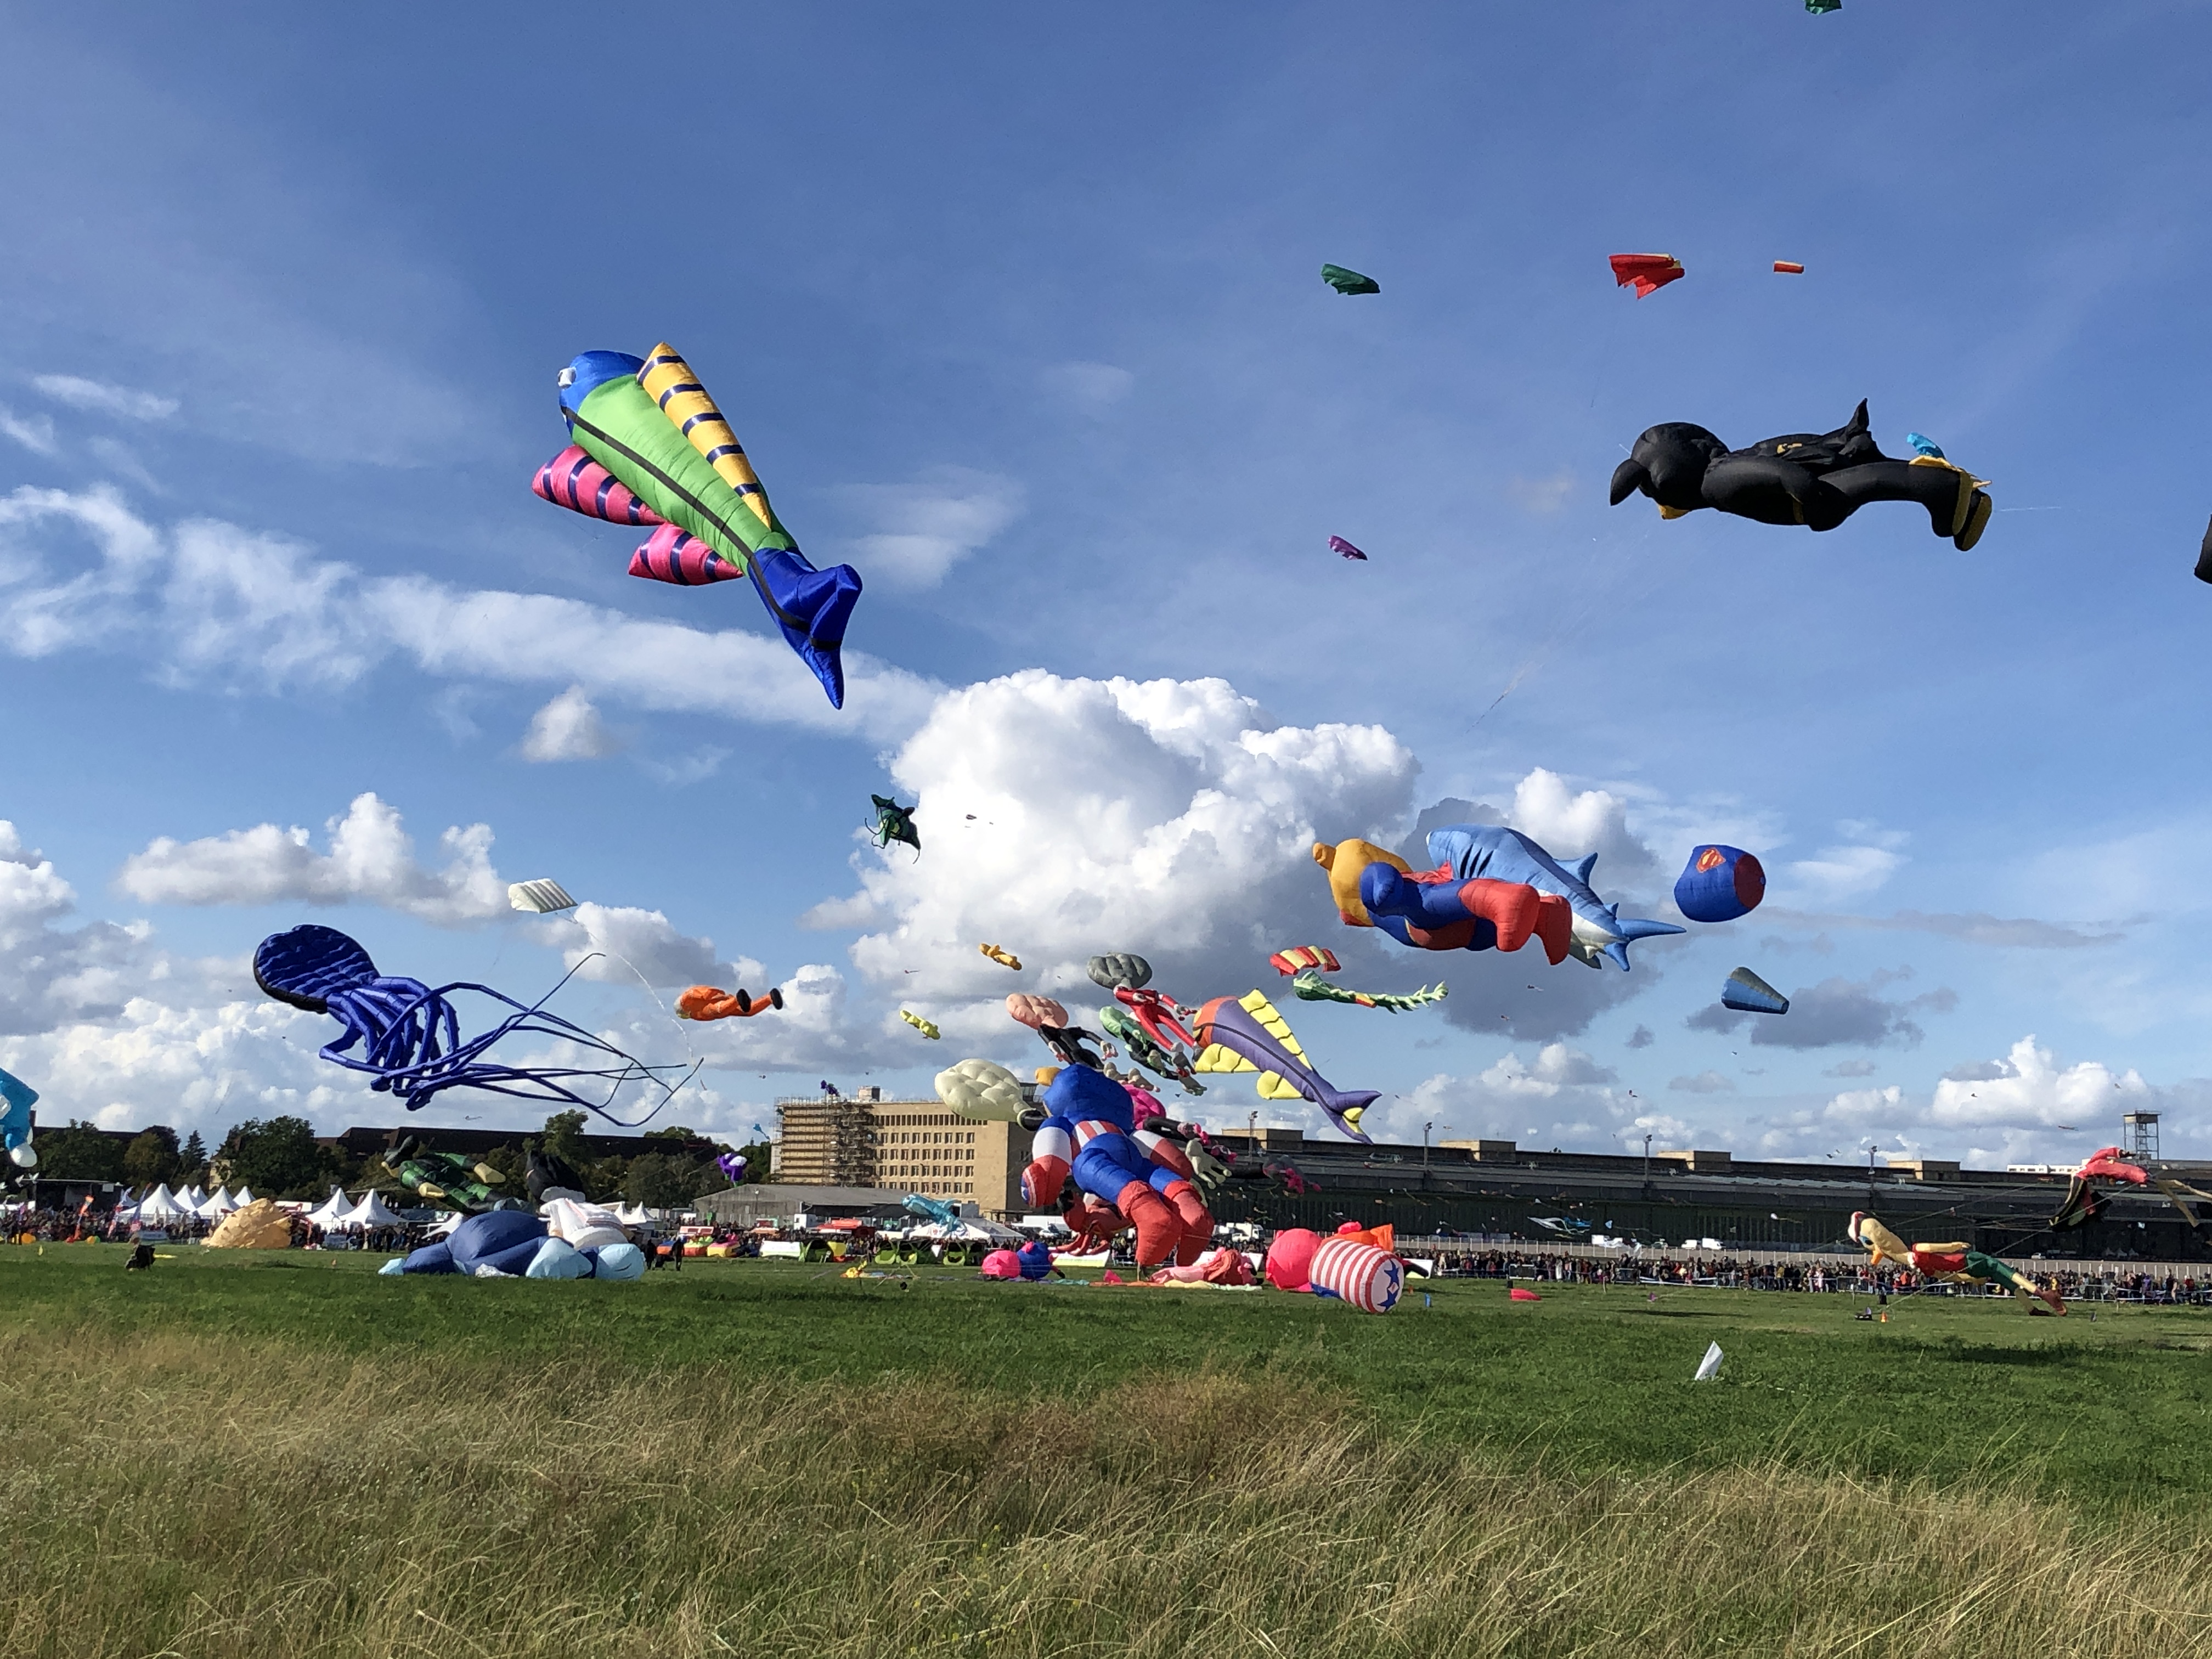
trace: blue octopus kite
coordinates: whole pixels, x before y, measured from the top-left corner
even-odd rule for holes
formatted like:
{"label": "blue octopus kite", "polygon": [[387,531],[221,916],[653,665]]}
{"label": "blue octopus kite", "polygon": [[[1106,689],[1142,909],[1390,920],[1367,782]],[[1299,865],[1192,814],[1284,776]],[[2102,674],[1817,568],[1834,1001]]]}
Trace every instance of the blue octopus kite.
{"label": "blue octopus kite", "polygon": [[[265,939],[257,951],[252,966],[257,984],[267,996],[307,1012],[329,1015],[344,1025],[344,1034],[319,1049],[322,1058],[372,1078],[371,1089],[397,1095],[409,1111],[419,1110],[446,1090],[461,1087],[580,1107],[629,1127],[606,1109],[625,1085],[641,1082],[658,1096],[647,1120],[696,1072],[697,1066],[652,1065],[633,1059],[592,1034],[543,1008],[583,963],[580,963],[536,1004],[526,1005],[480,983],[457,982],[433,988],[413,978],[381,975],[364,946],[336,929],[309,924]],[[517,1033],[555,1039],[605,1059],[597,1066],[510,1065],[484,1057],[502,1039]],[[463,1042],[450,993],[477,992],[516,1011],[485,1032]],[[586,1079],[606,1084],[604,1098],[592,1098],[577,1090]]]}

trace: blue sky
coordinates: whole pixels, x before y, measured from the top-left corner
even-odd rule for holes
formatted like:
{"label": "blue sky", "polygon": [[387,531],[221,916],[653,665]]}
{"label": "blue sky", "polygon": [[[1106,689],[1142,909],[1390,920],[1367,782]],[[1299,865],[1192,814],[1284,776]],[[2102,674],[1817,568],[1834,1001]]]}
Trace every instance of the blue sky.
{"label": "blue sky", "polygon": [[[0,300],[0,802],[15,837],[0,871],[0,1060],[46,1091],[46,1114],[210,1127],[284,1109],[336,1127],[391,1113],[311,1054],[328,1030],[254,1000],[242,963],[264,933],[312,918],[357,933],[389,970],[537,993],[591,942],[617,944],[654,979],[723,968],[791,988],[793,1019],[678,1032],[629,975],[563,994],[660,1059],[691,1042],[715,1063],[682,1119],[741,1129],[820,1077],[915,1089],[961,1052],[1036,1063],[991,998],[1058,986],[1090,950],[1144,950],[1186,1001],[1270,980],[1265,947],[1331,942],[1368,986],[1449,981],[1449,1018],[1300,1006],[1292,1022],[1335,1081],[1385,1090],[1384,1126],[1601,1148],[1626,1138],[1847,1158],[1881,1146],[1994,1161],[2069,1158],[2114,1136],[2123,1104],[2166,1111],[2168,1148],[2211,1156],[2200,936],[2212,898],[2197,714],[2204,703],[2202,472],[2206,5],[1911,7],[1863,0],[1818,18],[1783,0],[1716,9],[1606,2],[1560,8],[392,8],[377,29],[283,7],[233,7],[215,27],[152,7],[9,8],[0,155],[16,210]],[[562,443],[552,376],[575,352],[669,340],[701,371],[809,553],[862,568],[854,696],[834,719],[744,591],[664,589],[625,575],[629,540],[533,499],[530,473]],[[1654,915],[1692,842],[1728,837],[1760,853],[1774,885],[1757,916],[1638,952],[1632,976],[1498,955],[1414,957],[1340,929],[1304,842],[1406,831],[1444,799],[1484,804],[1566,856],[1598,850],[1600,890]],[[1917,428],[1993,483],[1993,526],[1962,556],[1906,507],[1870,508],[1826,536],[1604,502],[1610,471],[1645,425],[1695,420],[1734,442],[1839,424],[1862,397],[1892,453]],[[1689,1026],[1738,962],[1802,997],[1788,1021],[1728,1032]],[[544,874],[593,902],[596,933],[504,916],[484,894]],[[922,860],[859,846],[868,792],[922,795]],[[1643,302],[1611,286],[1607,253],[1674,252],[1691,275]],[[1318,282],[1324,259],[1376,275],[1381,295],[1346,300]],[[982,937],[1035,961],[1019,981],[973,957]],[[940,1016],[940,1046],[896,1024],[902,1001]],[[1237,1084],[1195,1107],[1235,1121],[1255,1104]]]}

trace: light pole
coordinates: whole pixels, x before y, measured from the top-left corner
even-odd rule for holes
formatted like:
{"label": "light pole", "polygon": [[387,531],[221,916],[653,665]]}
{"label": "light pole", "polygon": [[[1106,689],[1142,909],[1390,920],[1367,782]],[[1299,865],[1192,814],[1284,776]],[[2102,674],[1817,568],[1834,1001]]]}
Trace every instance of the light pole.
{"label": "light pole", "polygon": [[1425,1170],[1429,1167],[1429,1148],[1431,1133],[1434,1127],[1433,1121],[1425,1122],[1424,1130],[1423,1157],[1423,1167]]}

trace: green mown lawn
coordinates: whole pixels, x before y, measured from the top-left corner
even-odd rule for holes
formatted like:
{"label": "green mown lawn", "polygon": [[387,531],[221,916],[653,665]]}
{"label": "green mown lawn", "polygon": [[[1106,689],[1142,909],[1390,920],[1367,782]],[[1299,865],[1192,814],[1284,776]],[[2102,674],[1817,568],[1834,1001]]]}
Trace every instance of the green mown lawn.
{"label": "green mown lawn", "polygon": [[[1507,1452],[1562,1472],[1692,1470],[1774,1463],[1854,1474],[2016,1480],[2092,1508],[2189,1505],[2212,1490],[2212,1312],[2082,1307],[2064,1320],[2028,1317],[2012,1302],[1927,1297],[1893,1303],[1887,1323],[1855,1321],[1856,1297],[1694,1290],[1546,1288],[1540,1304],[1510,1304],[1500,1282],[1452,1280],[1413,1292],[1387,1317],[1285,1293],[993,1284],[965,1273],[921,1270],[908,1280],[845,1279],[842,1267],[775,1262],[698,1262],[626,1285],[376,1278],[382,1258],[302,1253],[229,1255],[181,1246],[149,1273],[125,1274],[118,1246],[0,1247],[0,1337],[87,1328],[123,1334],[178,1330],[388,1359],[421,1352],[461,1362],[581,1358],[657,1373],[696,1366],[793,1381],[944,1382],[1012,1400],[1079,1395],[1165,1372],[1296,1383],[1398,1436]],[[1717,1384],[1688,1381],[1706,1343],[1718,1340],[1729,1356]]]}

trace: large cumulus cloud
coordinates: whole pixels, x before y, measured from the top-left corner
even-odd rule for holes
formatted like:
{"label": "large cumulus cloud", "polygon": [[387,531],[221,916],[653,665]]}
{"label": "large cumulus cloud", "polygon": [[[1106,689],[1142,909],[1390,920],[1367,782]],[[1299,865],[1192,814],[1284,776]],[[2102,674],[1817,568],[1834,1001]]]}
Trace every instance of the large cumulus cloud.
{"label": "large cumulus cloud", "polygon": [[[898,787],[915,795],[927,853],[919,861],[863,854],[859,892],[815,908],[813,923],[864,928],[850,955],[863,977],[887,991],[927,986],[920,1007],[954,1036],[1006,1043],[1012,1030],[1000,1003],[1009,989],[1041,990],[1083,1006],[1099,998],[1083,972],[1090,954],[1135,949],[1153,960],[1160,985],[1187,1000],[1251,986],[1272,949],[1342,933],[1310,851],[1314,840],[1386,834],[1407,815],[1416,763],[1390,732],[1373,726],[1285,726],[1222,680],[1087,680],[1030,671],[945,693],[890,763]],[[987,940],[1012,947],[1025,963],[1018,977],[980,956],[975,945]]]}

